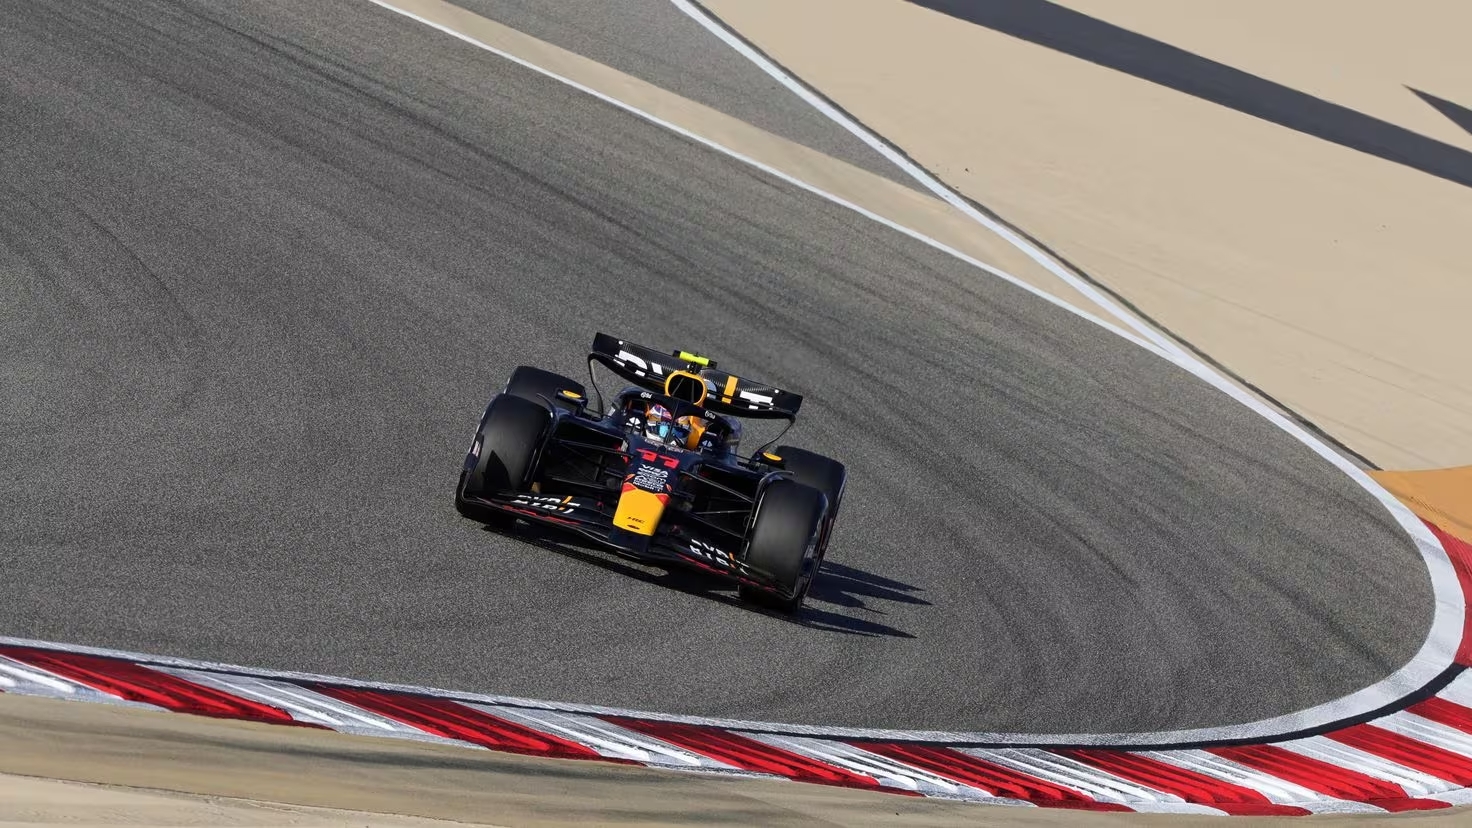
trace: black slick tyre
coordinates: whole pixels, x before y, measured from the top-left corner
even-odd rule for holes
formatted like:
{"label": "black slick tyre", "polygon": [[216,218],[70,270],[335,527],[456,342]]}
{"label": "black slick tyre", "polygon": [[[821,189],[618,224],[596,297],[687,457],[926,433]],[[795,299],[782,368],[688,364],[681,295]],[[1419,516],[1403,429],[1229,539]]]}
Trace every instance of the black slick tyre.
{"label": "black slick tyre", "polygon": [[744,559],[744,563],[772,577],[776,592],[745,584],[738,587],[738,595],[746,602],[788,614],[795,614],[800,608],[819,565],[817,547],[823,531],[827,507],[827,496],[817,489],[791,480],[779,479],[766,486],[757,505],[756,516],[748,537]]}
{"label": "black slick tyre", "polygon": [[804,449],[781,445],[775,453],[782,458],[783,468],[792,473],[794,480],[822,491],[828,498],[828,510],[817,550],[817,558],[820,568],[832,536],[834,526],[841,504],[846,482],[846,468],[843,463],[825,456]]}
{"label": "black slick tyre", "polygon": [[846,469],[843,463],[804,449],[788,446],[780,446],[774,451],[782,460],[782,468],[792,473],[795,481],[822,491],[828,497],[830,517],[838,512],[846,482]]}
{"label": "black slick tyre", "polygon": [[511,374],[504,393],[550,407],[557,406],[576,411],[578,403],[563,396],[561,391],[571,391],[577,394],[579,398],[586,398],[585,388],[581,383],[556,373],[529,366],[520,366]]}
{"label": "black slick tyre", "polygon": [[508,526],[515,518],[504,512],[478,504],[472,499],[493,494],[525,490],[538,451],[551,421],[551,413],[545,404],[502,393],[491,401],[476,436],[479,452],[471,466],[463,471],[456,492],[456,509],[463,517],[493,525]]}

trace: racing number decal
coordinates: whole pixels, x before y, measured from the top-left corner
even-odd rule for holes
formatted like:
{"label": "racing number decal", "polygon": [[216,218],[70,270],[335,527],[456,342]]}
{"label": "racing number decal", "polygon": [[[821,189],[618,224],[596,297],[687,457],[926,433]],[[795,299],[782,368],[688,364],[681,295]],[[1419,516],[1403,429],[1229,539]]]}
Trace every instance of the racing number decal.
{"label": "racing number decal", "polygon": [[679,462],[677,458],[669,456],[661,455],[651,450],[645,449],[638,449],[640,456],[644,461],[649,463],[660,462],[668,469],[673,469],[677,467]]}

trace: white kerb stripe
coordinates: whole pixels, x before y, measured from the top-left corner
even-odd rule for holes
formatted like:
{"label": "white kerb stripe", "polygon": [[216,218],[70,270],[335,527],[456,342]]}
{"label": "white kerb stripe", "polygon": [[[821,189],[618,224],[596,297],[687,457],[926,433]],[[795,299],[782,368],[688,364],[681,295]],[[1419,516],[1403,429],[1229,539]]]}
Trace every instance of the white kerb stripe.
{"label": "white kerb stripe", "polygon": [[1373,725],[1463,756],[1472,756],[1472,735],[1414,714],[1402,711],[1373,721]]}
{"label": "white kerb stripe", "polygon": [[1338,801],[1298,785],[1201,750],[1148,751],[1141,755],[1231,783],[1261,793],[1269,802],[1306,806],[1313,802]]}
{"label": "white kerb stripe", "polygon": [[329,696],[287,682],[166,667],[153,667],[183,679],[286,711],[296,721],[319,725],[343,732],[370,735],[380,735],[440,742],[452,742],[473,747],[470,743],[438,736]]}
{"label": "white kerb stripe", "polygon": [[1446,802],[1454,806],[1459,806],[1472,805],[1472,788],[1464,788],[1434,795],[1425,798],[1434,799]]}
{"label": "white kerb stripe", "polygon": [[1315,736],[1276,744],[1275,746],[1398,785],[1409,797],[1418,798],[1451,790],[1454,786],[1442,780],[1375,755],[1321,736]]}
{"label": "white kerb stripe", "polygon": [[1012,804],[1032,804],[1024,801],[995,796],[991,791],[966,785],[892,759],[840,742],[801,737],[765,734],[743,734],[748,738],[828,763],[857,774],[872,777],[885,786],[925,793],[933,793],[960,798],[977,799]]}
{"label": "white kerb stripe", "polygon": [[1441,698],[1466,707],[1472,707],[1472,670],[1464,670],[1451,682],[1436,695]]}
{"label": "white kerb stripe", "polygon": [[591,716],[547,710],[525,709],[470,703],[469,705],[494,716],[508,720],[540,732],[561,737],[584,745],[606,757],[632,760],[649,765],[671,768],[726,770],[735,771],[740,769],[714,759],[698,755],[653,737],[633,731]]}
{"label": "white kerb stripe", "polygon": [[0,683],[12,692],[35,695],[45,694],[76,695],[80,686],[70,681],[0,655]]}
{"label": "white kerb stripe", "polygon": [[165,709],[160,706],[144,702],[129,700],[14,659],[0,655],[0,688],[4,688],[5,692],[17,695],[92,702],[154,710]]}
{"label": "white kerb stripe", "polygon": [[1181,798],[1123,779],[1100,769],[1038,749],[963,749],[962,752],[1042,780],[1064,786],[1100,801],[1122,803],[1159,802],[1184,802]]}

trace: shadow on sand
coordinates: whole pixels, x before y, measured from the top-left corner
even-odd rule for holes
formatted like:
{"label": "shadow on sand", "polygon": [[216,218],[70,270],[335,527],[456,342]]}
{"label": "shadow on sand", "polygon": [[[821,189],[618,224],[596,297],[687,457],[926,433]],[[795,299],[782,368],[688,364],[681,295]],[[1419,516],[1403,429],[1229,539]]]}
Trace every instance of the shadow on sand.
{"label": "shadow on sand", "polygon": [[[916,5],[1195,97],[1324,140],[1465,186],[1472,186],[1472,152],[1221,63],[1046,0],[908,0]],[[1410,90],[1456,122],[1466,110],[1417,90]]]}

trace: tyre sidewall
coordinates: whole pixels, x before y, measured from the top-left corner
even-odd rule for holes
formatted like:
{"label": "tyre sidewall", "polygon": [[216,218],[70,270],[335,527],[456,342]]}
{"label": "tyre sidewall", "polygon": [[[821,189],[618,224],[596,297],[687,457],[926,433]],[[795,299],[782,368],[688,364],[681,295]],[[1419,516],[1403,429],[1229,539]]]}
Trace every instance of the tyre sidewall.
{"label": "tyre sidewall", "polygon": [[791,473],[793,480],[824,492],[828,500],[828,507],[818,548],[818,556],[820,561],[825,555],[846,486],[846,468],[843,463],[808,450],[787,446],[779,446],[775,453],[783,459],[783,468]]}
{"label": "tyre sidewall", "polygon": [[744,598],[791,612],[800,606],[819,564],[817,546],[822,537],[827,511],[827,497],[822,491],[789,479],[776,479],[763,488],[742,557],[746,563],[773,577],[781,596],[750,588],[741,590]]}
{"label": "tyre sidewall", "polygon": [[462,478],[462,491],[465,495],[482,497],[492,493],[523,490],[532,473],[552,419],[551,413],[546,405],[503,393],[494,398],[488,407],[475,439],[478,453]]}

